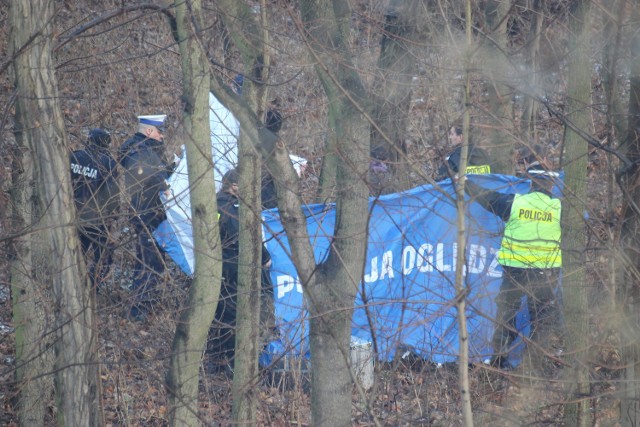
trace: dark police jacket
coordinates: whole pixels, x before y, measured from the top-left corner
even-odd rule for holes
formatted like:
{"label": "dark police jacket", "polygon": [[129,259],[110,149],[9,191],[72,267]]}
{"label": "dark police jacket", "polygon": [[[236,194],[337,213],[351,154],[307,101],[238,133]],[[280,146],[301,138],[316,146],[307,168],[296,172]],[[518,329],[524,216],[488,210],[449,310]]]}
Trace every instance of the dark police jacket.
{"label": "dark police jacket", "polygon": [[70,170],[75,203],[81,227],[105,227],[119,207],[119,197],[117,163],[108,151],[89,144],[85,149],[75,151],[70,154]]}
{"label": "dark police jacket", "polygon": [[[469,144],[468,163],[466,173],[469,174],[487,174],[491,173],[491,163],[488,155],[485,150],[476,146],[473,144]],[[459,168],[461,157],[462,146],[459,145],[445,157],[445,161],[439,169],[435,180],[439,181],[443,179],[449,178],[451,174],[455,175],[459,172]]]}
{"label": "dark police jacket", "polygon": [[167,217],[159,193],[168,189],[167,180],[169,176],[168,167],[163,158],[164,142],[148,138],[144,134],[136,133],[133,137],[127,140],[120,148],[120,162],[124,169],[125,181],[125,187],[131,197],[131,207],[133,211],[132,224],[139,228],[143,226],[153,230]]}
{"label": "dark police jacket", "polygon": [[[235,284],[237,282],[239,249],[239,202],[237,197],[230,193],[223,191],[219,191],[216,196],[219,215],[220,236],[222,247],[223,269],[223,276],[226,282],[231,282]],[[269,252],[263,244],[262,249],[262,265],[266,264],[271,258]],[[265,278],[263,274],[263,286],[265,286]]]}

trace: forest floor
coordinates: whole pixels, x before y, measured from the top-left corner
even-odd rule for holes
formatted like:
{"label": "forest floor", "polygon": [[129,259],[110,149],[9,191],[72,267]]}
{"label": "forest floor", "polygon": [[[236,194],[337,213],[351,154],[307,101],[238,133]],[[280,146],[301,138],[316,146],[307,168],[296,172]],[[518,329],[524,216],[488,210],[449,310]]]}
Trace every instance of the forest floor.
{"label": "forest floor", "polygon": [[[128,321],[126,314],[130,306],[130,293],[126,286],[128,263],[123,250],[116,251],[116,263],[109,286],[97,298],[97,328],[99,336],[104,418],[107,426],[168,426],[168,401],[164,386],[164,377],[168,366],[177,310],[185,298],[189,280],[172,265],[154,312],[143,322]],[[458,366],[454,364],[439,366],[411,355],[391,362],[377,364],[374,387],[362,395],[353,389],[353,426],[463,426],[458,378]],[[469,366],[471,397],[475,426],[563,426],[563,402],[570,386],[567,369],[556,363],[539,378],[524,366],[508,371],[500,371],[483,364]],[[258,418],[260,426],[311,426],[308,374],[293,371],[285,373],[264,369],[254,385],[259,401]],[[15,383],[15,349],[7,269],[3,269],[0,286],[0,426],[17,426],[15,407],[18,389]],[[200,401],[198,411],[204,426],[230,426],[231,414],[231,375],[227,373],[211,373],[204,362],[201,367]],[[617,426],[616,371],[604,366],[616,366],[616,352],[609,352],[610,361],[600,360],[598,368],[592,371],[593,386],[590,401],[595,426]]]}

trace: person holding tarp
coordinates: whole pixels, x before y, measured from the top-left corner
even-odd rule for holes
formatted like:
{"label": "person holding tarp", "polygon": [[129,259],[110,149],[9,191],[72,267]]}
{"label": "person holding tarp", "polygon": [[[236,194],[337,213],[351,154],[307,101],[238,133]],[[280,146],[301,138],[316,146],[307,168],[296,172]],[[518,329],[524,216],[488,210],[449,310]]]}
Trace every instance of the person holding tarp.
{"label": "person holding tarp", "polygon": [[[235,347],[235,334],[238,285],[239,235],[239,200],[238,173],[235,168],[225,173],[222,180],[222,187],[217,196],[217,203],[219,215],[220,237],[222,248],[222,284],[214,321],[210,329],[206,354],[213,358],[209,364],[213,371],[223,370],[232,367]],[[273,288],[268,270],[271,265],[271,256],[263,244],[262,251],[262,268],[261,275],[263,292],[261,305],[271,312],[273,318]],[[263,317],[266,310],[261,310],[261,317]],[[268,304],[268,293],[272,304]],[[265,323],[264,317],[261,323]]]}
{"label": "person holding tarp", "polygon": [[526,169],[526,175],[531,181],[531,190],[525,194],[504,194],[484,189],[470,180],[466,181],[465,191],[478,203],[486,209],[501,218],[505,223],[503,236],[498,254],[498,262],[502,265],[503,277],[499,293],[495,300],[497,308],[496,327],[493,336],[494,355],[490,362],[492,366],[507,369],[511,367],[508,354],[517,336],[516,315],[520,308],[522,296],[526,296],[531,325],[531,341],[537,345],[557,344],[552,339],[553,328],[560,325],[559,291],[558,286],[562,263],[561,238],[561,201],[551,193],[559,173],[551,171],[539,162],[535,162]]}

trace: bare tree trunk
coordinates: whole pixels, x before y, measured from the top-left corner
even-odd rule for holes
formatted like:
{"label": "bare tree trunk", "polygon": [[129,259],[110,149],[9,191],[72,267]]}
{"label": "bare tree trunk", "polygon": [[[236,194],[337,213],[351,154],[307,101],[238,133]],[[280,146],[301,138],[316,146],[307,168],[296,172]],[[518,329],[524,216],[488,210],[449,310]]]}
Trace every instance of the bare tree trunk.
{"label": "bare tree trunk", "polygon": [[[624,274],[621,274],[617,298],[618,302],[624,313],[620,329],[621,336],[623,364],[626,368],[624,374],[620,419],[622,425],[628,427],[640,425],[640,332],[640,291],[640,211],[637,204],[640,199],[640,170],[637,165],[640,160],[640,33],[634,30],[630,46],[632,62],[630,76],[629,120],[627,134],[621,148],[630,160],[635,161],[635,166],[622,172],[622,185],[625,192],[625,197],[621,235],[621,242],[624,270]],[[636,6],[629,27],[637,29],[640,22],[640,12]]]}
{"label": "bare tree trunk", "polygon": [[[232,388],[233,400],[233,419],[236,424],[255,424],[258,397],[254,390],[258,376],[258,360],[261,349],[259,344],[260,336],[262,243],[261,231],[261,197],[262,155],[271,153],[261,153],[252,145],[250,133],[244,131],[249,127],[262,127],[264,121],[260,120],[247,125],[243,124],[238,146],[240,179],[238,184],[241,189],[239,215],[240,215],[238,285],[236,329],[236,346],[234,366],[234,379]],[[246,106],[260,118],[264,117],[268,92],[268,88],[264,83],[268,80],[270,60],[268,49],[267,10],[265,1],[260,2],[260,20],[256,19],[255,15],[246,3],[229,0],[224,0],[223,4],[225,25],[230,31],[231,36],[243,59],[245,78],[242,94]]]}
{"label": "bare tree trunk", "polygon": [[511,123],[510,110],[512,95],[512,89],[504,83],[512,70],[505,57],[507,50],[507,39],[506,28],[509,3],[495,0],[488,0],[484,6],[486,29],[491,36],[485,41],[491,44],[487,47],[490,51],[485,55],[486,89],[488,94],[490,113],[488,139],[490,143],[489,148],[492,155],[492,172],[511,174],[514,170],[512,158],[514,146],[507,136],[508,132],[504,129]]}
{"label": "bare tree trunk", "polygon": [[[541,75],[543,71],[540,67],[540,42],[544,19],[543,10],[543,0],[533,0],[531,9],[532,15],[531,29],[528,35],[529,75],[531,76],[528,80],[527,85],[537,91],[541,80]],[[525,96],[531,94],[525,94],[524,105],[520,127],[522,134],[523,142],[529,145],[529,148],[534,148],[537,144],[538,139],[537,130],[537,102],[533,96]]]}
{"label": "bare tree trunk", "polygon": [[333,200],[335,196],[337,173],[336,173],[339,160],[337,152],[338,143],[336,133],[336,125],[331,116],[328,119],[328,129],[324,144],[323,158],[316,197],[318,203],[327,203]]}
{"label": "bare tree trunk", "polygon": [[[620,146],[620,139],[624,137],[626,124],[623,113],[622,101],[619,91],[620,83],[619,71],[622,48],[623,27],[625,19],[625,2],[617,0],[607,0],[603,14],[605,42],[602,49],[603,64],[603,87],[606,98],[606,134],[607,142],[611,147],[616,148]],[[610,252],[609,261],[608,289],[611,298],[604,302],[610,306],[605,311],[610,310],[614,313],[617,308],[617,303],[615,299],[617,278],[620,277],[617,270],[625,264],[615,255],[619,248],[618,239],[612,238],[607,241]],[[612,220],[616,215],[617,204],[614,199],[618,191],[615,180],[615,172],[618,164],[616,156],[611,153],[606,153],[608,167],[607,186],[606,220]],[[613,327],[610,321],[609,329]]]}
{"label": "bare tree trunk", "polygon": [[199,426],[198,414],[198,392],[200,363],[210,324],[213,320],[221,283],[221,263],[216,261],[221,259],[219,230],[216,218],[217,212],[213,171],[211,166],[212,152],[210,141],[209,116],[209,100],[210,73],[207,58],[196,36],[202,28],[201,0],[193,0],[185,2],[176,2],[176,18],[182,63],[185,109],[183,118],[187,137],[186,146],[190,187],[191,213],[194,240],[195,270],[186,305],[180,315],[173,342],[171,362],[166,378],[170,407],[170,425],[175,426]]}
{"label": "bare tree trunk", "polygon": [[[44,425],[46,411],[53,398],[54,387],[51,373],[53,369],[53,356],[51,334],[46,326],[53,323],[52,313],[46,309],[50,306],[52,296],[48,281],[38,282],[33,274],[38,265],[34,260],[43,260],[44,233],[35,231],[12,240],[11,276],[13,321],[15,325],[16,359],[16,381],[22,385],[18,403],[18,412],[21,425],[39,426]],[[16,133],[18,148],[13,152],[12,215],[12,230],[17,234],[28,231],[29,224],[41,214],[33,211],[35,207],[32,203],[33,160],[28,151],[24,149],[22,138]]]}
{"label": "bare tree trunk", "polygon": [[395,181],[388,190],[384,189],[386,183],[375,180],[376,190],[386,192],[409,188],[409,169],[405,166],[407,153],[406,140],[407,121],[411,99],[413,80],[416,70],[416,60],[411,48],[419,33],[418,24],[422,22],[426,13],[427,4],[422,0],[391,0],[385,15],[385,23],[378,63],[379,73],[374,82],[375,88],[373,94],[379,101],[375,103],[374,117],[377,129],[374,127],[371,144],[372,157],[387,161],[395,176]]}
{"label": "bare tree trunk", "polygon": [[239,146],[239,160],[240,170],[239,187],[243,189],[240,206],[240,250],[238,272],[238,284],[234,378],[232,389],[234,423],[254,425],[256,421],[257,398],[256,385],[258,378],[258,360],[261,349],[259,345],[260,332],[261,294],[262,236],[260,224],[260,215],[261,161],[258,154],[242,134]]}
{"label": "bare tree trunk", "polygon": [[10,14],[12,48],[16,55],[14,66],[15,79],[18,96],[16,107],[17,132],[24,138],[34,160],[34,199],[36,210],[42,214],[33,225],[42,230],[50,246],[47,270],[53,288],[57,338],[55,345],[56,353],[56,384],[59,424],[81,426],[102,424],[99,400],[99,383],[93,311],[91,301],[91,286],[86,273],[74,222],[75,210],[72,199],[66,135],[58,98],[58,91],[52,58],[52,22],[54,14],[54,2],[36,0],[28,3],[13,2]]}
{"label": "bare tree trunk", "polygon": [[319,266],[315,274],[313,257],[299,257],[310,248],[297,243],[294,257],[305,291],[310,317],[310,340],[312,360],[312,419],[315,426],[346,426],[351,424],[351,401],[352,379],[349,360],[352,315],[355,297],[363,270],[367,236],[367,222],[368,190],[365,179],[369,167],[370,127],[363,114],[369,111],[365,103],[364,89],[351,64],[346,42],[350,12],[345,3],[324,1],[318,2],[302,0],[301,10],[311,55],[316,59],[318,72],[329,101],[330,122],[335,123],[337,140],[342,142],[337,148],[340,161],[337,168],[337,191],[335,236],[327,260]]}
{"label": "bare tree trunk", "polygon": [[[587,290],[584,285],[586,278],[585,266],[586,260],[586,249],[584,215],[586,208],[586,179],[588,152],[587,142],[572,130],[567,130],[563,160],[563,167],[565,171],[564,196],[562,207],[563,275],[564,305],[567,332],[566,336],[567,358],[570,368],[571,384],[567,400],[576,402],[565,405],[565,421],[568,426],[588,426],[592,424],[590,414],[590,401],[584,397],[590,394],[589,374],[586,361],[589,353],[588,315],[589,311]],[[591,69],[589,60],[590,0],[582,0],[577,3],[570,20],[573,34],[572,53],[569,68],[570,79],[568,85],[569,113],[567,117],[580,129],[587,131],[591,126]]]}

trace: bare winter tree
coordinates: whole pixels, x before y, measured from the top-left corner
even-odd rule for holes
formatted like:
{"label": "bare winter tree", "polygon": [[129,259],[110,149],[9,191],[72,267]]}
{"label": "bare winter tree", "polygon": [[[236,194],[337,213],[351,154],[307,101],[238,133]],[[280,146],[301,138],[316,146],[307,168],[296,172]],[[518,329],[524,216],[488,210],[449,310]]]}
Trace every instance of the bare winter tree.
{"label": "bare winter tree", "polygon": [[[514,145],[509,136],[508,128],[510,124],[510,112],[513,87],[506,83],[513,77],[513,70],[509,61],[507,34],[508,15],[510,11],[509,3],[494,0],[490,0],[484,3],[484,10],[485,36],[484,41],[486,50],[481,51],[485,61],[484,68],[486,76],[486,90],[490,112],[488,116],[489,136],[492,158],[495,164],[494,172],[505,173],[513,173],[512,154]],[[467,26],[473,21],[469,17]]]}
{"label": "bare winter tree", "polygon": [[177,2],[175,6],[177,33],[182,61],[184,114],[183,119],[186,136],[186,150],[190,189],[191,215],[194,239],[195,271],[185,306],[179,316],[173,341],[171,363],[166,379],[171,407],[170,422],[172,426],[195,426],[200,424],[197,414],[200,364],[210,325],[213,320],[221,283],[221,263],[214,261],[221,259],[219,230],[216,218],[217,210],[215,198],[210,196],[215,193],[213,170],[211,165],[212,153],[209,123],[209,99],[210,75],[207,57],[197,35],[202,30],[203,22],[201,1],[197,0],[186,2]]}
{"label": "bare winter tree", "polygon": [[242,101],[235,98],[220,87],[213,87],[215,94],[233,110],[250,139],[269,161],[272,170],[281,170],[281,174],[276,180],[279,207],[292,249],[292,255],[305,290],[305,295],[310,313],[310,335],[313,358],[312,391],[312,411],[315,425],[333,426],[350,424],[352,378],[349,366],[349,349],[351,333],[351,316],[357,288],[363,269],[367,220],[361,213],[367,211],[368,189],[365,178],[368,170],[370,127],[363,114],[365,103],[364,89],[357,74],[349,67],[348,48],[345,39],[349,15],[346,5],[316,4],[302,2],[301,7],[304,25],[310,30],[303,33],[312,55],[318,63],[317,69],[330,102],[330,113],[338,127],[338,139],[346,142],[337,148],[341,159],[337,172],[338,193],[337,198],[337,215],[334,243],[327,260],[320,265],[316,264],[306,227],[300,227],[306,222],[301,209],[302,201],[298,186],[297,176],[289,160],[286,147],[274,144],[275,140],[268,131],[259,132],[252,124],[257,122],[255,117]]}
{"label": "bare winter tree", "polygon": [[[24,245],[17,255],[26,256],[20,277],[26,280],[15,281],[16,285],[23,285],[24,289],[14,289],[20,294],[36,296],[33,312],[23,311],[20,321],[27,322],[34,318],[36,327],[22,337],[25,343],[31,343],[21,349],[21,362],[25,367],[20,376],[25,385],[36,378],[36,384],[46,384],[33,375],[42,373],[29,367],[38,364],[46,365],[47,351],[39,348],[43,343],[35,344],[44,333],[55,332],[55,370],[59,425],[98,425],[102,423],[99,399],[99,388],[93,308],[91,302],[91,286],[86,273],[74,224],[75,209],[73,205],[67,151],[68,143],[61,111],[52,54],[54,2],[37,1],[27,4],[12,1],[10,18],[14,75],[17,95],[16,108],[16,134],[23,142],[33,160],[33,230],[38,230],[25,244],[33,244],[31,251]],[[42,424],[42,401],[47,389],[39,390],[29,386],[25,388],[24,404],[34,404],[36,419],[29,419],[24,412],[23,422]],[[53,308],[55,313],[54,330],[45,330],[42,326],[44,301],[38,302],[38,295],[47,295],[50,291],[54,295]],[[32,270],[34,257],[41,258],[44,244],[49,244],[49,252],[36,275]],[[40,277],[39,281],[27,278]]]}
{"label": "bare winter tree", "polygon": [[[567,399],[572,402],[565,410],[566,425],[585,426],[591,425],[588,400],[581,398],[590,394],[589,376],[586,362],[590,348],[588,338],[587,318],[589,307],[586,290],[584,286],[585,276],[586,248],[584,214],[586,207],[586,178],[588,155],[588,145],[586,140],[570,129],[565,133],[565,153],[563,157],[563,167],[565,174],[562,216],[563,245],[567,248],[563,255],[563,282],[565,315],[567,330],[567,350],[571,385]],[[590,1],[580,1],[575,3],[570,19],[570,27],[572,31],[572,42],[570,68],[571,78],[569,82],[568,93],[570,109],[567,118],[581,130],[591,133],[591,111],[588,107],[591,103],[591,73],[588,60],[588,51],[590,40]]]}
{"label": "bare winter tree", "polygon": [[[243,130],[240,134],[238,144],[239,188],[241,188],[239,214],[240,229],[239,236],[238,284],[236,334],[236,346],[234,368],[233,397],[233,421],[239,424],[254,424],[256,420],[257,396],[254,390],[259,379],[258,366],[258,358],[260,354],[260,326],[262,274],[262,246],[261,221],[262,155],[255,147],[251,139],[250,132],[244,132],[248,127],[255,128],[264,127],[262,120],[243,123]],[[244,79],[242,89],[242,97],[250,111],[259,118],[264,117],[268,92],[269,71],[270,61],[267,13],[266,2],[260,1],[260,15],[253,12],[248,3],[235,1],[220,1],[223,21],[242,58]]]}

